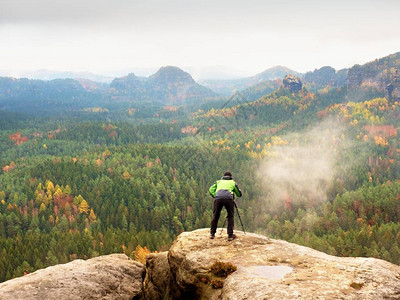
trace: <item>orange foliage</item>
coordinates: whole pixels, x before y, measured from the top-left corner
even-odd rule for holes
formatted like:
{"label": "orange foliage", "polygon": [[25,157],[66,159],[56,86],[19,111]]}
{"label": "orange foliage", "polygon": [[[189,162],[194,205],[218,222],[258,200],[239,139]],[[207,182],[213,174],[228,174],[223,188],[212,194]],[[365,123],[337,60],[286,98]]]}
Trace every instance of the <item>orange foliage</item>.
{"label": "orange foliage", "polygon": [[28,138],[26,137],[22,137],[20,132],[17,132],[11,135],[9,135],[9,139],[16,142],[16,145],[21,145],[23,143],[28,141]]}
{"label": "orange foliage", "polygon": [[164,110],[173,111],[177,111],[178,109],[178,107],[170,106],[164,106],[163,108]]}
{"label": "orange foliage", "polygon": [[5,165],[7,166],[2,167],[3,172],[8,172],[12,170],[16,167],[15,163],[11,162],[13,163],[10,163],[10,165]]}
{"label": "orange foliage", "polygon": [[108,136],[112,138],[114,137],[118,137],[118,133],[114,130],[110,132]]}
{"label": "orange foliage", "polygon": [[392,125],[385,125],[377,126],[369,125],[365,125],[364,128],[370,135],[378,135],[378,134],[384,137],[392,137],[397,136],[397,129]]}
{"label": "orange foliage", "polygon": [[146,263],[146,258],[149,253],[150,255],[150,250],[146,247],[141,247],[139,244],[132,253],[136,261],[138,261],[145,265]]}
{"label": "orange foliage", "polygon": [[193,127],[189,125],[189,126],[182,128],[181,131],[183,133],[191,133],[195,134],[196,133],[198,129],[197,127]]}
{"label": "orange foliage", "polygon": [[292,204],[292,199],[291,199],[289,194],[287,194],[286,197],[285,201],[285,205],[286,209],[291,210]]}
{"label": "orange foliage", "polygon": [[103,127],[104,130],[109,131],[116,129],[117,127],[111,124],[106,125],[108,126]]}
{"label": "orange foliage", "polygon": [[60,193],[58,194],[54,194],[54,198],[53,200],[54,206],[58,206],[60,208],[65,208],[65,207],[67,203],[69,204],[71,208],[75,207],[75,205],[73,203],[73,198],[71,195],[63,194],[65,193]]}

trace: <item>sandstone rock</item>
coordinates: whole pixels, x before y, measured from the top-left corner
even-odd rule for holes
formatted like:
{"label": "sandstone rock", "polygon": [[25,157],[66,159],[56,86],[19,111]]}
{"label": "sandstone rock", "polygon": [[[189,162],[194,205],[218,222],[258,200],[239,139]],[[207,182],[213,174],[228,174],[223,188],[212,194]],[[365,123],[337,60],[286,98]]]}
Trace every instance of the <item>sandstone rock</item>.
{"label": "sandstone rock", "polygon": [[164,252],[156,254],[152,253],[146,259],[146,268],[149,272],[146,272],[146,277],[144,283],[144,292],[146,296],[146,299],[167,299],[173,294],[172,290],[175,286],[171,274],[167,256],[168,252]]}
{"label": "sandstone rock", "polygon": [[69,299],[141,299],[142,295],[142,284],[145,273],[145,269],[143,265],[137,262],[130,260],[125,254],[111,254],[113,255],[102,256],[87,260],[75,260],[70,263],[52,266],[35,272],[22,277],[7,281],[0,284],[0,299],[22,299],[26,300],[33,299],[52,299],[56,300]]}
{"label": "sandstone rock", "polygon": [[[215,240],[209,240],[209,229],[202,229],[191,232],[184,232],[176,240],[168,252],[168,262],[170,267],[173,284],[180,290],[180,295],[170,291],[168,295],[157,296],[153,299],[281,299],[400,299],[400,267],[382,260],[370,258],[342,258],[328,255],[312,249],[283,241],[270,239],[260,235],[236,231],[238,238],[231,242],[227,241],[226,232],[221,236],[217,234]],[[216,261],[229,262],[237,266],[237,270],[225,279],[221,277],[222,289],[213,289],[210,284],[210,266]],[[152,273],[152,278],[166,278],[166,253],[162,253],[159,257],[152,257],[151,261],[159,260],[163,262],[159,274],[156,263],[148,263],[148,272]],[[158,290],[169,284],[162,280],[158,283],[151,282],[159,285]]]}
{"label": "sandstone rock", "polygon": [[288,75],[283,78],[283,86],[288,89],[293,93],[300,91],[302,88],[302,84],[301,80],[297,77],[296,77],[291,74]]}
{"label": "sandstone rock", "polygon": [[393,73],[393,77],[387,87],[386,86],[388,97],[389,102],[396,101],[400,100],[400,71],[396,69],[394,75]]}

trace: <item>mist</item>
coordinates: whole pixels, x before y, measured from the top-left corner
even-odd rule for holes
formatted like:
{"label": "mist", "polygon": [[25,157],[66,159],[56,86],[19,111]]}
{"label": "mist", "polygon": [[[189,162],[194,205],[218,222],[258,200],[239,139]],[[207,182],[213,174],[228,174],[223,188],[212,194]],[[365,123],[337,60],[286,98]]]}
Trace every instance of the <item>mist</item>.
{"label": "mist", "polygon": [[299,206],[299,205],[307,207],[318,205],[328,200],[328,192],[335,180],[338,168],[342,171],[350,170],[351,166],[358,162],[352,161],[343,161],[343,157],[342,152],[353,146],[353,142],[345,137],[345,133],[346,129],[344,125],[335,120],[326,120],[303,132],[289,134],[280,138],[284,141],[279,145],[272,145],[269,151],[269,155],[262,162],[259,167],[259,177],[265,189],[265,193],[272,210],[285,207]]}

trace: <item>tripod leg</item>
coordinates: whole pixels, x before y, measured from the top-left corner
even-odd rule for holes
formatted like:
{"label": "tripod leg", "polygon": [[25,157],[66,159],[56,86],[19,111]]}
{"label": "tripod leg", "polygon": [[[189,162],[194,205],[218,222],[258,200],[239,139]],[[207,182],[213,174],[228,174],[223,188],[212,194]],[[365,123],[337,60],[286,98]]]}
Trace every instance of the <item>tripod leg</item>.
{"label": "tripod leg", "polygon": [[223,225],[220,232],[220,235],[222,235],[223,229],[224,229],[227,218],[227,216],[224,221]]}
{"label": "tripod leg", "polygon": [[241,224],[244,234],[246,235],[245,229],[239,213],[238,208],[236,202],[234,202],[234,205],[236,209],[238,217],[239,217],[239,220]]}

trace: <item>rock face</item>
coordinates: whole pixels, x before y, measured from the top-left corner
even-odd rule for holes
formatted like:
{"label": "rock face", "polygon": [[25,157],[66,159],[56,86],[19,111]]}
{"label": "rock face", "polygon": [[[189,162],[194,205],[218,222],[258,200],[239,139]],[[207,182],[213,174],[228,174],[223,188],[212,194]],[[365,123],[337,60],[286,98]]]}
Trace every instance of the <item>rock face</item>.
{"label": "rock face", "polygon": [[[218,231],[215,240],[209,240],[209,229],[201,229],[195,231],[182,233],[176,240],[168,252],[151,255],[147,261],[147,273],[145,283],[145,293],[151,299],[311,299],[400,299],[400,267],[379,259],[367,258],[341,258],[325,254],[312,249],[283,241],[270,239],[260,235],[248,233],[245,235],[241,232],[236,231],[238,238],[231,242],[227,242],[226,231],[221,237]],[[231,263],[237,267],[236,271],[224,278],[218,278],[210,272],[210,268],[216,261]],[[220,284],[214,284],[216,279]],[[223,288],[215,288],[219,285]]]}
{"label": "rock face", "polygon": [[393,77],[391,80],[391,81],[387,86],[387,90],[388,98],[389,102],[396,101],[400,100],[400,72],[399,70],[395,70]]}
{"label": "rock face", "polygon": [[0,299],[44,300],[81,299],[191,299],[342,299],[400,299],[400,267],[379,259],[369,258],[341,258],[328,255],[312,249],[283,241],[270,239],[260,235],[235,231],[238,237],[231,242],[227,242],[226,231],[221,236],[219,230],[215,239],[209,240],[209,229],[200,229],[195,231],[182,233],[175,241],[169,251],[149,255],[146,262],[146,267],[122,254],[116,254],[94,258],[86,261],[78,260],[65,264],[51,267],[0,284]]}
{"label": "rock face", "polygon": [[302,88],[302,84],[301,80],[297,77],[296,77],[291,74],[288,75],[283,78],[283,85],[285,88],[290,90],[290,92],[294,93],[300,91]]}
{"label": "rock face", "polygon": [[135,299],[142,299],[142,284],[145,273],[145,269],[143,265],[137,262],[130,260],[125,254],[113,254],[86,260],[75,260],[66,264],[58,265],[39,270],[33,273],[0,284],[0,299],[22,299],[26,300],[33,299],[58,299]]}

